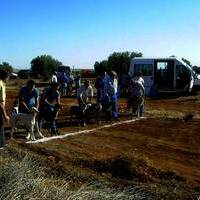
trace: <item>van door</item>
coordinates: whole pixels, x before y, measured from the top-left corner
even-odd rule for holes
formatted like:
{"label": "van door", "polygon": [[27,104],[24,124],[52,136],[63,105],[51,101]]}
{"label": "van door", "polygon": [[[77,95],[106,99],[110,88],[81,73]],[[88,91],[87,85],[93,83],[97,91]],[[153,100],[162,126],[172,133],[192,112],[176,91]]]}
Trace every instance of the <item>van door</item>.
{"label": "van door", "polygon": [[176,65],[176,89],[186,91],[190,91],[192,89],[194,80],[193,81],[193,77],[190,70],[185,66],[183,65]]}
{"label": "van door", "polygon": [[154,82],[156,86],[159,90],[173,90],[175,89],[174,72],[174,60],[166,60],[162,59],[164,60],[155,60],[154,63],[154,75],[155,79]]}

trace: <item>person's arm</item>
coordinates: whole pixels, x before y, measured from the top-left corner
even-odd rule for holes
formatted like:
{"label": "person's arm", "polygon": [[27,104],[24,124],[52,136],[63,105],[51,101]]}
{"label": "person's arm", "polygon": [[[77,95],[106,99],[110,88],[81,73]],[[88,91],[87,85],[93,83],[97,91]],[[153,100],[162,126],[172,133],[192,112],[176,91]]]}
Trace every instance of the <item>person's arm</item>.
{"label": "person's arm", "polygon": [[3,117],[8,124],[10,119],[6,112],[5,107],[5,105],[2,101],[0,104],[0,112],[2,113]]}
{"label": "person's arm", "polygon": [[35,94],[35,106],[38,110],[39,106],[39,91],[36,87],[34,92]]}
{"label": "person's arm", "polygon": [[22,107],[24,107],[28,112],[29,110],[29,109],[26,103],[25,104],[25,100],[23,96],[22,98],[19,94],[19,105],[20,103]]}
{"label": "person's arm", "polygon": [[28,112],[29,110],[29,109],[25,101],[24,88],[21,88],[19,94],[19,102],[20,106],[21,106],[27,110]]}
{"label": "person's arm", "polygon": [[94,94],[92,86],[91,86],[87,89],[89,89],[88,96],[88,100],[91,102]]}
{"label": "person's arm", "polygon": [[84,90],[82,85],[78,90],[77,94],[77,98],[80,105],[80,103],[85,104],[87,103],[85,101],[84,103],[83,96],[83,92]]}
{"label": "person's arm", "polygon": [[145,88],[143,84],[144,83],[140,83],[143,93],[144,97],[145,95]]}
{"label": "person's arm", "polygon": [[82,104],[86,105],[86,103],[83,99],[83,93],[80,93],[79,97],[80,101]]}
{"label": "person's arm", "polygon": [[60,100],[60,94],[58,94],[57,103],[59,105],[61,105]]}

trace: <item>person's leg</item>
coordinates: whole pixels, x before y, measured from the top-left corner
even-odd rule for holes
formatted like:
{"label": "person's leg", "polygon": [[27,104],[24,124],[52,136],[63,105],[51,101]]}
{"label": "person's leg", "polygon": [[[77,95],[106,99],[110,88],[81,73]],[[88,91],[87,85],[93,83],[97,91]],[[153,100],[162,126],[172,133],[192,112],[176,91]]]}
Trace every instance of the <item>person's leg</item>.
{"label": "person's leg", "polygon": [[145,109],[144,98],[142,98],[142,100],[139,112],[140,112],[140,116],[143,116],[145,111]]}
{"label": "person's leg", "polygon": [[1,125],[0,126],[0,148],[4,147],[5,145],[5,137],[3,124]]}
{"label": "person's leg", "polygon": [[4,147],[5,145],[5,137],[4,130],[3,121],[3,117],[0,113],[0,148]]}
{"label": "person's leg", "polygon": [[80,124],[83,126],[85,126],[85,106],[81,103],[79,104],[80,116],[79,115]]}
{"label": "person's leg", "polygon": [[112,113],[115,120],[118,120],[118,102],[117,97],[115,94],[112,99]]}
{"label": "person's leg", "polygon": [[56,120],[52,120],[50,121],[51,127],[51,135],[57,135],[57,131]]}

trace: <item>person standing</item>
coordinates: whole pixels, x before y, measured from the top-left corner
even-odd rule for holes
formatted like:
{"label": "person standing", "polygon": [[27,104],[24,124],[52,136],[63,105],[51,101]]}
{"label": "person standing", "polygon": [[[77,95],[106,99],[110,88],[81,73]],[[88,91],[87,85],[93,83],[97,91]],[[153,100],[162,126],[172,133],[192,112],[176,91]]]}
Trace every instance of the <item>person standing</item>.
{"label": "person standing", "polygon": [[7,73],[5,70],[0,70],[0,146],[1,150],[5,145],[5,141],[4,128],[4,119],[8,124],[10,120],[10,119],[6,112],[5,108],[6,94],[6,83],[9,77],[8,71]]}
{"label": "person standing", "polygon": [[[19,113],[30,113],[31,109],[34,107],[38,109],[39,107],[39,91],[36,87],[35,89],[35,82],[32,80],[28,80],[26,86],[21,87],[19,94],[19,110],[18,108]],[[39,137],[43,138],[44,137],[40,131],[39,128],[38,124],[38,120],[36,120],[35,127],[35,128],[37,132]],[[27,138],[28,140],[28,137]]]}
{"label": "person standing", "polygon": [[129,93],[129,103],[132,108],[132,116],[135,115],[138,117],[142,116],[143,114],[143,109],[144,111],[143,107],[144,103],[145,89],[143,85],[139,80],[132,79],[130,80]]}
{"label": "person standing", "polygon": [[143,103],[141,107],[140,108],[140,116],[142,116],[144,114],[145,110],[145,84],[142,74],[141,70],[140,72],[139,70],[136,76],[136,77],[133,78],[133,81],[139,82],[142,86],[141,86],[144,90],[143,99]]}
{"label": "person standing", "polygon": [[97,90],[97,104],[102,104],[102,106],[104,107],[103,105],[105,105],[109,104],[110,100],[108,96],[108,87],[110,80],[110,78],[108,74],[106,73],[108,72],[102,71],[100,75],[101,76],[98,76],[95,83],[95,87]]}
{"label": "person standing", "polygon": [[74,79],[75,87],[75,96],[77,96],[78,89],[80,88],[81,84],[81,78],[79,74],[77,72],[76,75]]}
{"label": "person standing", "polygon": [[[43,96],[41,96],[41,105],[39,106],[39,110],[41,113],[41,114],[47,122],[51,130],[51,136],[59,134],[58,127],[57,119],[59,110],[61,109],[60,96],[59,87],[59,83],[51,83],[50,87],[49,87],[43,92]],[[41,116],[39,121],[41,122],[41,118]],[[40,124],[40,129],[41,127],[41,123]]]}
{"label": "person standing", "polygon": [[91,85],[89,80],[85,80],[84,84],[79,88],[77,98],[78,98],[78,102],[81,113],[81,122],[83,126],[84,126],[86,122],[86,118],[87,112],[90,106],[91,106],[93,95],[93,89]]}
{"label": "person standing", "polygon": [[110,77],[111,77],[109,82],[108,85],[109,85],[108,89],[108,93],[110,96],[112,107],[112,115],[115,121],[119,121],[118,105],[118,94],[117,96],[118,88],[118,81],[116,72],[112,71],[111,70]]}

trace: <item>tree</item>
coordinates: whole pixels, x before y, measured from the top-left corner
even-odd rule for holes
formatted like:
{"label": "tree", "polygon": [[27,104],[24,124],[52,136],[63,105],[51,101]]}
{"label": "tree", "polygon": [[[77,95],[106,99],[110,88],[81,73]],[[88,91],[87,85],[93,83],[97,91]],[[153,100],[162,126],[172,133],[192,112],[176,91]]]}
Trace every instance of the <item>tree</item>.
{"label": "tree", "polygon": [[10,74],[12,74],[13,70],[13,68],[10,64],[6,62],[2,62],[2,64],[0,64],[0,69],[2,69],[6,71]]}
{"label": "tree", "polygon": [[32,59],[31,64],[31,70],[33,74],[34,74],[36,78],[40,76],[44,78],[45,80],[49,79],[51,75],[58,67],[62,65],[63,64],[59,61],[53,58],[52,56],[48,55],[42,55],[40,56],[35,57],[37,58]]}
{"label": "tree", "polygon": [[127,52],[115,52],[111,54],[108,58],[108,60],[106,60],[99,62],[95,62],[94,67],[97,74],[101,71],[112,71],[110,70],[116,71],[118,75],[123,74],[127,74],[129,70],[130,64],[131,59],[135,57],[142,57],[143,54],[140,52],[131,52],[125,51]]}
{"label": "tree", "polygon": [[198,74],[200,74],[200,67],[198,66],[193,66],[193,70]]}
{"label": "tree", "polygon": [[95,73],[98,74],[99,74],[105,71],[108,71],[108,61],[106,60],[102,60],[104,61],[98,62],[96,61],[94,65]]}
{"label": "tree", "polygon": [[186,63],[187,65],[192,66],[190,61],[184,58],[182,58],[182,61]]}

